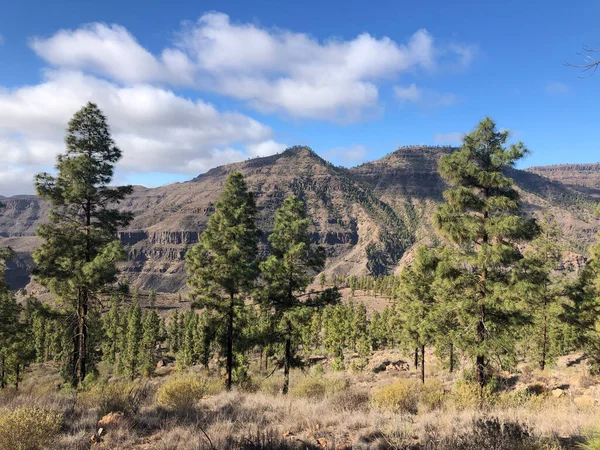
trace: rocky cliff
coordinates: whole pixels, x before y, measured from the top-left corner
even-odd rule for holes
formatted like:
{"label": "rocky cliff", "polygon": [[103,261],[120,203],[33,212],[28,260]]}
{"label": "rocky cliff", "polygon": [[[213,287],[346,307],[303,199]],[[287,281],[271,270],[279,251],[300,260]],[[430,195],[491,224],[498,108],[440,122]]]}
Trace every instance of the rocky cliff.
{"label": "rocky cliff", "polygon": [[[306,147],[293,147],[280,154],[215,168],[189,181],[151,189],[136,186],[133,194],[122,204],[122,208],[133,212],[136,217],[128,228],[119,232],[119,238],[128,250],[129,259],[122,267],[124,277],[144,289],[152,288],[164,292],[175,292],[185,286],[185,271],[183,260],[186,250],[197,241],[217,200],[227,176],[234,171],[242,171],[250,188],[256,195],[259,212],[257,219],[265,242],[272,225],[274,213],[287,195],[296,194],[305,202],[312,224],[313,241],[326,247],[329,257],[326,272],[342,274],[381,274],[396,270],[415,242],[436,240],[430,224],[431,213],[441,199],[445,184],[437,172],[437,161],[440,156],[453,150],[449,147],[404,147],[378,160],[349,169],[333,166]],[[567,247],[581,255],[593,240],[597,224],[592,212],[600,193],[600,189],[588,182],[584,188],[545,175],[542,167],[528,171],[510,171],[522,193],[526,211],[532,215],[551,210],[558,217],[565,232]],[[34,196],[16,196],[0,199],[8,207],[0,217],[0,245],[12,245],[18,256],[9,266],[9,281],[15,289],[29,284],[29,271],[32,266],[31,253],[38,243],[34,231],[47,215],[49,205]]]}

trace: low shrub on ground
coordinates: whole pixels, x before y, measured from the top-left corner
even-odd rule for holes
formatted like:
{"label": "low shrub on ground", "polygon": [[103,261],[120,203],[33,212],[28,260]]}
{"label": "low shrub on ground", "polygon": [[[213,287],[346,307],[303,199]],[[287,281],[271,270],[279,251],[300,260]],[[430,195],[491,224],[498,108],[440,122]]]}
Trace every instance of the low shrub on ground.
{"label": "low shrub on ground", "polygon": [[350,389],[341,391],[333,394],[329,399],[328,402],[334,411],[352,411],[367,410],[371,399],[370,395],[367,391],[363,391],[350,388]]}
{"label": "low shrub on ground", "polygon": [[216,388],[215,383],[203,377],[192,375],[179,375],[169,379],[159,387],[156,397],[159,404],[167,408],[175,410],[181,410],[192,409],[203,396],[215,393]]}
{"label": "low shrub on ground", "polygon": [[291,388],[290,392],[293,396],[312,399],[319,399],[345,390],[348,386],[348,382],[345,378],[339,377],[313,377],[309,376],[300,380]]}
{"label": "low shrub on ground", "polygon": [[585,434],[585,441],[578,447],[582,450],[600,450],[600,429],[596,428],[592,428],[594,429],[587,430]]}
{"label": "low shrub on ground", "polygon": [[442,383],[438,378],[430,378],[424,381],[426,382],[421,386],[420,393],[420,401],[422,406],[427,410],[433,410],[442,407],[446,396],[446,392]]}
{"label": "low shrub on ground", "polygon": [[62,425],[62,415],[56,412],[37,408],[18,408],[11,411],[0,413],[0,450],[34,450],[51,448],[61,429]]}
{"label": "low shrub on ground", "polygon": [[553,439],[539,438],[533,436],[525,425],[514,422],[501,422],[496,418],[485,418],[474,421],[469,429],[440,439],[436,436],[427,436],[425,444],[426,448],[434,450],[480,450],[484,449],[491,450],[550,450],[560,448]]}
{"label": "low shrub on ground", "polygon": [[127,413],[136,413],[139,409],[142,402],[149,396],[149,389],[146,383],[119,380],[117,381],[111,381],[99,382],[80,392],[78,400],[81,404],[90,408],[99,408],[101,416],[113,412],[121,411]]}
{"label": "low shrub on ground", "polygon": [[480,408],[493,405],[495,395],[491,386],[486,386],[482,387],[478,384],[473,382],[463,380],[459,380],[455,385],[451,392],[449,399],[454,407],[458,409]]}
{"label": "low shrub on ground", "polygon": [[418,405],[420,389],[419,382],[408,379],[400,379],[395,382],[377,389],[373,394],[372,399],[374,405],[378,408],[412,414],[416,413]]}

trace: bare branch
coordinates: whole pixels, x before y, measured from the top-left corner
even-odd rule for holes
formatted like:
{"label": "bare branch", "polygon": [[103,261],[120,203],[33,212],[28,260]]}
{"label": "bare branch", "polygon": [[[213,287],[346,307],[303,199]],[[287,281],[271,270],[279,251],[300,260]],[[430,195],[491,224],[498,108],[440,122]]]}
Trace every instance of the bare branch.
{"label": "bare branch", "polygon": [[584,76],[580,76],[579,78],[589,78],[595,74],[600,64],[600,60],[598,60],[590,55],[590,53],[596,53],[600,52],[600,50],[584,44],[583,49],[584,53],[577,53],[583,60],[583,64],[575,64],[567,62],[564,62],[563,65],[576,68],[581,69],[581,72],[588,72],[588,74]]}

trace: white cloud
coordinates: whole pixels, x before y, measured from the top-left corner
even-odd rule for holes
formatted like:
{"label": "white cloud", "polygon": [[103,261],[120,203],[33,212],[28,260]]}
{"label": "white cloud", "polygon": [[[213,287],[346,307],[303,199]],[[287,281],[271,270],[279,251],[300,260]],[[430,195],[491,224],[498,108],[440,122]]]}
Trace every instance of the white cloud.
{"label": "white cloud", "polygon": [[94,23],[75,30],[61,30],[51,37],[47,39],[36,37],[31,40],[30,45],[38,55],[54,66],[70,69],[79,69],[109,76],[123,82],[135,83],[144,82],[170,82],[182,84],[191,83],[193,78],[193,68],[185,55],[179,51],[166,49],[158,59],[139,44],[135,38],[123,26]]}
{"label": "white cloud", "polygon": [[246,149],[249,155],[259,157],[266,156],[282,152],[287,148],[286,144],[279,143],[273,140],[269,140],[254,144],[246,145]]}
{"label": "white cloud", "polygon": [[334,160],[338,163],[344,166],[350,166],[364,161],[367,154],[367,148],[363,145],[357,145],[359,144],[346,147],[339,147],[333,148],[324,152],[326,158]]}
{"label": "white cloud", "polygon": [[546,93],[553,96],[563,96],[571,94],[571,88],[567,85],[563,83],[554,81],[550,81],[546,83],[544,88]]}
{"label": "white cloud", "polygon": [[44,83],[0,92],[0,149],[3,164],[47,166],[53,165],[57,154],[64,151],[64,130],[69,119],[87,101],[95,101],[108,117],[114,139],[124,152],[124,156],[117,166],[128,173],[158,172],[195,174],[220,164],[236,161],[258,154],[265,155],[279,150],[283,146],[272,139],[273,133],[270,128],[245,115],[233,112],[219,112],[212,105],[198,100],[194,101],[178,96],[169,90],[144,84],[121,87],[110,82],[77,72],[63,71],[48,71]]}
{"label": "white cloud", "polygon": [[394,86],[394,92],[397,99],[404,104],[410,103],[415,104],[424,109],[429,110],[437,109],[441,107],[452,106],[459,102],[459,97],[452,93],[448,93],[438,92],[434,90],[421,88],[417,87],[415,83],[413,83],[406,87],[398,86]]}
{"label": "white cloud", "polygon": [[441,145],[452,145],[461,144],[464,133],[458,132],[449,132],[445,133],[434,133],[434,143]]}
{"label": "white cloud", "polygon": [[330,120],[354,120],[360,117],[365,109],[376,107],[378,102],[378,82],[414,69],[434,70],[440,58],[454,58],[461,66],[470,64],[473,54],[472,47],[455,43],[438,49],[432,35],[423,29],[416,31],[404,45],[385,37],[379,39],[365,32],[350,40],[328,40],[321,42],[305,34],[286,30],[262,28],[254,24],[232,23],[227,15],[213,12],[205,14],[195,23],[187,23],[179,33],[176,43],[157,56],[147,50],[124,28],[118,25],[92,24],[76,30],[63,30],[46,39],[36,37],[31,43],[33,50],[54,66],[91,71],[112,77],[121,82],[156,82],[193,85],[198,89],[212,91],[244,101],[262,112],[282,112],[292,116]]}

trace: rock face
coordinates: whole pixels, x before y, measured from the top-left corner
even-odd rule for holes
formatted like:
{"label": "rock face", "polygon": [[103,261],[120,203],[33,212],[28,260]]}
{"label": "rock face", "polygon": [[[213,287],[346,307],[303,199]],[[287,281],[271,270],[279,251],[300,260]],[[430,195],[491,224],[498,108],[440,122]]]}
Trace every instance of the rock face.
{"label": "rock face", "polygon": [[[341,274],[383,274],[397,269],[404,261],[415,243],[435,241],[430,221],[431,214],[441,199],[445,184],[437,172],[437,162],[440,156],[454,150],[448,147],[404,147],[379,160],[348,169],[333,166],[306,147],[293,147],[280,154],[215,168],[189,181],[152,189],[137,187],[120,207],[134,213],[135,218],[128,228],[120,231],[118,237],[128,250],[128,260],[122,267],[124,277],[141,288],[173,293],[185,286],[184,254],[200,236],[219,196],[227,176],[234,171],[242,171],[250,188],[255,193],[259,210],[257,220],[263,234],[262,241],[263,249],[272,226],[275,211],[289,194],[296,194],[305,202],[312,224],[312,240],[326,247],[329,257],[326,272]],[[594,237],[598,225],[592,214],[596,200],[600,198],[600,188],[586,186],[584,190],[538,174],[543,167],[530,172],[515,170],[510,172],[522,194],[526,211],[533,214],[549,211],[554,212],[566,234],[567,246],[574,252],[565,263],[565,269],[575,269],[584,262],[583,253]],[[34,196],[16,196],[0,199],[8,207],[0,217],[0,245],[11,245],[18,256],[8,267],[8,279],[14,288],[25,287],[30,281],[31,253],[38,244],[34,229],[47,217],[48,205]]]}

